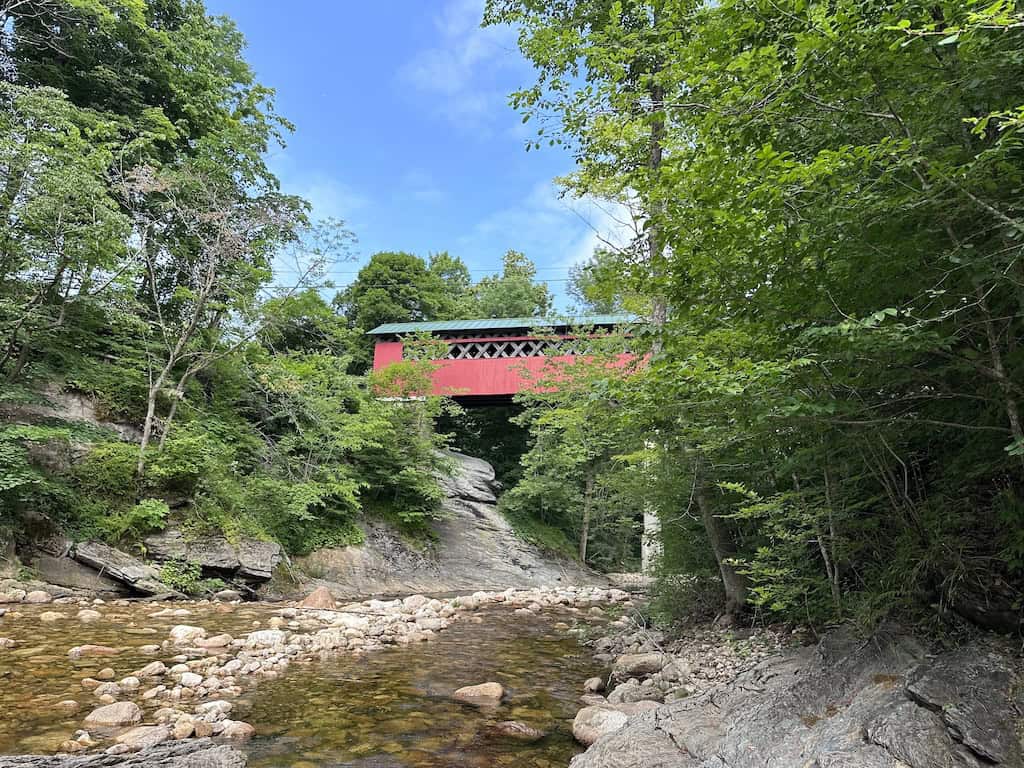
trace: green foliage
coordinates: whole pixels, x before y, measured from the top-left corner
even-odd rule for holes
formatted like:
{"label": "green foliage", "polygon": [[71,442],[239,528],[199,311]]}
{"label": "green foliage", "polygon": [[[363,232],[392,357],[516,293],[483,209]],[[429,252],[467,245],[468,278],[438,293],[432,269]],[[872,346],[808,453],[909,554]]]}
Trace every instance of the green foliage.
{"label": "green foliage", "polygon": [[544,522],[536,517],[517,509],[513,510],[517,505],[510,505],[506,503],[502,505],[502,511],[518,537],[546,551],[567,559],[578,559],[578,544],[569,537],[564,529]]}
{"label": "green foliage", "polygon": [[534,531],[559,530],[562,537],[577,541],[577,557],[606,570],[633,570],[639,545],[638,521],[642,515],[643,500],[636,490],[645,483],[645,468],[627,455],[642,446],[642,436],[622,420],[615,394],[635,372],[621,363],[618,353],[624,340],[619,335],[597,336],[579,328],[577,334],[590,337],[591,355],[575,357],[570,363],[550,359],[529,389],[515,398],[524,408],[514,420],[529,430],[529,450],[522,455],[519,480],[501,499],[501,508],[512,521],[535,537]]}
{"label": "green foliage", "polygon": [[651,600],[650,609],[652,616],[658,624],[665,626],[688,622],[714,619],[720,612],[725,601],[722,583],[716,574],[688,571],[684,573],[659,570],[651,592]]}
{"label": "green foliage", "polygon": [[353,370],[366,371],[372,362],[372,339],[364,333],[381,324],[391,322],[413,322],[431,319],[452,319],[466,311],[465,292],[468,281],[468,272],[461,261],[445,254],[436,255],[429,265],[419,257],[405,252],[381,252],[373,255],[368,263],[360,269],[358,277],[334,300],[352,328],[363,332],[353,364]]}
{"label": "green foliage", "polygon": [[[4,69],[0,86],[0,341],[0,401],[17,408],[46,408],[43,388],[88,396],[101,420],[116,421],[123,433],[141,424],[143,445],[116,440],[110,431],[67,425],[0,428],[0,525],[18,529],[29,511],[48,516],[72,535],[130,543],[174,520],[191,532],[275,538],[293,553],[358,541],[360,514],[385,500],[401,519],[418,526],[437,513],[435,420],[441,401],[381,402],[368,380],[344,372],[367,365],[365,329],[378,321],[455,316],[469,299],[469,273],[460,259],[437,253],[428,265],[407,254],[379,254],[345,295],[345,316],[322,299],[328,264],[351,257],[352,236],[339,221],[308,222],[308,203],[282,193],[264,158],[290,125],[274,112],[272,91],[258,83],[242,55],[244,40],[229,18],[208,16],[202,2],[187,0],[75,0],[0,7]],[[297,288],[276,289],[274,266],[294,261]],[[390,384],[423,379],[426,365],[413,361]]]}
{"label": "green foliage", "polygon": [[141,501],[133,506],[116,509],[94,520],[95,525],[105,539],[114,543],[137,540],[144,535],[161,529],[165,526],[169,513],[169,506],[162,500],[149,498]]}
{"label": "green foliage", "polygon": [[[1021,266],[1024,216],[1018,191],[1024,178],[1020,118],[1024,97],[1024,28],[1018,4],[975,2],[728,0],[717,2],[490,0],[486,21],[517,25],[522,52],[536,66],[537,80],[511,97],[526,119],[543,121],[533,145],[551,140],[573,151],[578,170],[564,181],[569,192],[611,198],[638,208],[645,231],[613,258],[601,255],[577,280],[581,300],[597,302],[632,296],[656,314],[649,369],[613,392],[621,424],[648,438],[652,472],[662,485],[648,490],[658,507],[666,536],[665,571],[707,565],[679,533],[696,531],[726,581],[728,598],[772,615],[816,623],[852,615],[868,622],[894,610],[913,614],[957,604],[959,594],[1010,595],[1011,608],[1024,592],[1019,570],[1019,501],[1024,494],[1024,464],[1021,460],[1024,311]],[[559,404],[549,423],[564,421],[575,407]]]}
{"label": "green foliage", "polygon": [[540,318],[548,316],[553,306],[553,301],[546,282],[536,282],[536,267],[525,255],[511,249],[503,256],[503,270],[501,274],[486,277],[477,284],[474,291],[474,312],[481,317],[513,317]]}
{"label": "green foliage", "polygon": [[202,567],[196,562],[180,560],[169,560],[161,567],[159,575],[160,580],[171,589],[190,595],[198,595],[207,594],[225,588],[225,583],[219,579],[202,579]]}

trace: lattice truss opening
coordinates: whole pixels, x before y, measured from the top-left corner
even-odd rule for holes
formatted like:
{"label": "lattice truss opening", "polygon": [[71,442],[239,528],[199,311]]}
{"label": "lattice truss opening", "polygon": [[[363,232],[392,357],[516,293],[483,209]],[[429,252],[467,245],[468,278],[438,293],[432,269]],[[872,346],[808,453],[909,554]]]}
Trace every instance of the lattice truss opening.
{"label": "lattice truss opening", "polygon": [[[595,349],[591,339],[583,338],[565,338],[563,339],[511,339],[507,340],[493,339],[474,341],[463,341],[449,342],[447,354],[444,359],[454,360],[501,359],[554,356],[574,356],[587,354]],[[411,359],[412,351],[407,349],[402,351],[406,359]]]}

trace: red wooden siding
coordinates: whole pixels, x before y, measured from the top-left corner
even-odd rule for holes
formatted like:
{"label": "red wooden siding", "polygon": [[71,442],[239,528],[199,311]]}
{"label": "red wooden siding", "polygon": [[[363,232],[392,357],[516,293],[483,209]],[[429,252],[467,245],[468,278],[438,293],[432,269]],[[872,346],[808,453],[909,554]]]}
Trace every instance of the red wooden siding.
{"label": "red wooden siding", "polygon": [[[513,395],[527,388],[531,379],[543,371],[547,362],[570,362],[575,358],[571,354],[548,357],[543,356],[478,359],[441,360],[433,361],[439,366],[433,375],[433,394],[460,397],[489,397]],[[378,370],[402,359],[402,343],[398,341],[377,341],[375,349],[373,370]],[[634,356],[627,354],[618,355],[618,365],[625,365]],[[474,337],[474,340],[485,340],[489,337]],[[448,341],[465,341],[469,339],[460,339]],[[495,339],[502,342],[508,339]]]}

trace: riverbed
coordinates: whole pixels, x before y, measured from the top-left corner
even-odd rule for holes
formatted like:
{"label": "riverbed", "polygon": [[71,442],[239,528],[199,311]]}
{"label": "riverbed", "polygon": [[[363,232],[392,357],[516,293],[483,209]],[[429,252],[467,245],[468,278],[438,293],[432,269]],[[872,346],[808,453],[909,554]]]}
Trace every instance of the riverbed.
{"label": "riverbed", "polygon": [[[601,620],[574,609],[552,607],[532,616],[494,605],[461,618],[429,641],[365,651],[327,654],[293,663],[280,677],[247,681],[231,715],[256,727],[253,738],[237,746],[246,751],[255,768],[340,766],[431,768],[449,766],[523,766],[527,768],[563,767],[578,750],[570,731],[583,681],[602,669],[566,629],[571,624]],[[238,636],[268,625],[280,606],[257,604],[137,604],[96,606],[102,617],[85,623],[76,619],[77,605],[21,605],[0,620],[0,634],[16,643],[0,653],[0,754],[53,753],[81,727],[82,714],[98,704],[91,691],[82,688],[82,680],[109,668],[118,680],[156,659],[167,660],[168,650],[152,651],[175,625],[187,623]],[[507,693],[496,708],[457,704],[450,696],[455,689],[487,681],[501,682]],[[548,734],[536,742],[524,742],[502,734],[497,724],[511,719]],[[111,646],[121,651],[116,656],[70,659],[68,649],[86,643]],[[80,711],[71,713],[57,707],[70,699],[80,703]],[[48,611],[65,616],[49,623],[39,618]]]}

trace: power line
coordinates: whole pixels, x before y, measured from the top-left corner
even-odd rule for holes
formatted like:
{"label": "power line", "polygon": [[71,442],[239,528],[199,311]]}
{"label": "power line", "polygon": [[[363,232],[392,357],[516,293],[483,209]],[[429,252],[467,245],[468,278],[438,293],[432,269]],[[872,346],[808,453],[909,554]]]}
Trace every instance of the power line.
{"label": "power line", "polygon": [[[465,270],[469,273],[485,273],[489,275],[493,275],[500,278],[502,275],[502,268],[493,269],[482,268],[480,269],[473,269]],[[568,269],[561,267],[535,267],[535,271],[554,271],[568,273]],[[346,271],[332,272],[331,274],[342,276],[358,276],[362,270],[355,271]],[[548,279],[555,279],[553,278],[545,278]]]}
{"label": "power line", "polygon": [[[308,284],[284,285],[277,284],[262,286],[260,290],[293,290],[304,287],[312,288],[317,286],[316,282]],[[360,284],[366,288],[388,288],[415,285],[411,282],[394,282],[392,283],[386,283]],[[546,278],[540,281],[531,281],[532,284],[563,283],[571,282],[572,278],[567,277],[565,278]],[[472,283],[467,287],[472,288],[480,286],[481,282]],[[328,280],[319,284],[320,287],[326,287]],[[343,288],[348,286],[337,286]]]}

